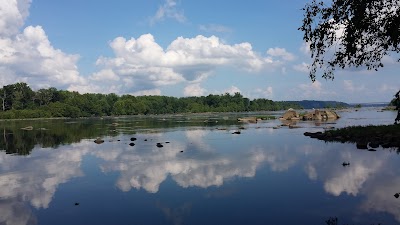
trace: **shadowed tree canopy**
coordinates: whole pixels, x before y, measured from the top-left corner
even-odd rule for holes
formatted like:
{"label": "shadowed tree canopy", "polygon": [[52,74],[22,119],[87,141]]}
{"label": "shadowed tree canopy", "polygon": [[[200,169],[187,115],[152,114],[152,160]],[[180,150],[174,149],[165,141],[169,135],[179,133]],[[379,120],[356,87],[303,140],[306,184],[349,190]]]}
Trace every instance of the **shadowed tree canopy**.
{"label": "shadowed tree canopy", "polygon": [[[389,55],[399,61],[400,44],[400,0],[313,0],[303,8],[304,14],[303,25],[299,28],[304,34],[303,38],[309,46],[311,54],[312,62],[309,75],[311,80],[315,81],[317,72],[322,71],[322,77],[326,79],[334,79],[334,72],[336,68],[365,67],[369,70],[377,70],[384,65],[382,61],[383,57]],[[395,121],[400,121],[400,112]],[[399,93],[397,93],[395,98],[399,99]]]}

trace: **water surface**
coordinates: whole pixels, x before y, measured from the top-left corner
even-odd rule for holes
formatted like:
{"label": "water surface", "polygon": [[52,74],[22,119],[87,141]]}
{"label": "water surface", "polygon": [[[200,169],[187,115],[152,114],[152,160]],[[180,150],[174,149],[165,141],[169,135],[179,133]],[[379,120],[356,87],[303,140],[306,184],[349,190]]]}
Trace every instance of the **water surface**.
{"label": "water surface", "polygon": [[[278,120],[267,120],[254,124],[244,124],[236,122],[237,114],[210,114],[175,116],[143,116],[120,118],[0,122],[0,129],[3,133],[0,144],[0,224],[14,225],[47,224],[266,224],[324,224],[329,217],[339,217],[339,224],[400,224],[400,199],[395,198],[393,194],[400,192],[399,157],[395,150],[379,149],[375,152],[356,149],[355,144],[328,143],[303,136],[305,131],[322,131],[327,127],[340,127],[352,125],[391,124],[395,117],[395,112],[380,112],[375,108],[365,108],[359,111],[340,112],[342,119],[325,123],[301,122],[296,123],[302,128],[292,129],[284,126],[279,129],[273,128],[283,123]],[[98,136],[106,141],[102,145],[93,142]],[[20,130],[28,126],[33,126],[34,130]],[[350,162],[349,166],[343,166],[342,162]],[[163,147],[157,147],[155,143],[161,143]],[[241,134],[231,134],[239,130]],[[138,139],[131,141],[132,136]]]}

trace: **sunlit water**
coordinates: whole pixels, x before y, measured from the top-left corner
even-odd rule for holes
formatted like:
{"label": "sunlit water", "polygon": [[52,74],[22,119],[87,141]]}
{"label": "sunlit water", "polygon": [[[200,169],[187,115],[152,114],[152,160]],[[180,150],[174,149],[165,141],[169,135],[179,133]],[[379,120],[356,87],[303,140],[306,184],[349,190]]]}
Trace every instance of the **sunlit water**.
{"label": "sunlit water", "polygon": [[[301,128],[293,129],[287,127],[273,128],[283,123],[278,120],[262,121],[256,124],[242,124],[234,121],[236,115],[203,115],[195,121],[187,117],[158,116],[153,118],[141,117],[68,121],[46,121],[0,122],[2,132],[0,158],[0,224],[14,225],[97,224],[202,224],[324,224],[331,217],[337,217],[340,224],[400,224],[400,199],[395,198],[393,194],[400,192],[400,159],[396,151],[378,148],[376,152],[355,149],[355,144],[330,143],[306,137],[302,134],[307,131],[323,131],[327,126],[341,127],[353,125],[380,124],[392,124],[395,117],[395,112],[379,112],[374,108],[367,108],[359,111],[341,112],[342,118],[328,123],[297,122]],[[105,139],[104,143],[96,145],[93,141],[98,137]],[[19,128],[34,124],[34,130],[26,131]],[[134,146],[130,146],[132,136],[136,138]],[[349,166],[343,167],[342,162],[350,162]],[[231,134],[239,129],[242,134]],[[161,143],[163,147],[157,147],[155,143]]]}

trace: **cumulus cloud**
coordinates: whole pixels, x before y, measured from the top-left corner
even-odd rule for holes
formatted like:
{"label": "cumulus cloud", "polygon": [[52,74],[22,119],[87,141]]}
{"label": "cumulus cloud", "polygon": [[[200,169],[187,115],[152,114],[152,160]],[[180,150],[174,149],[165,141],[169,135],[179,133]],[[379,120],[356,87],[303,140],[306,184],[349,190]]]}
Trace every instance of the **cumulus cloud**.
{"label": "cumulus cloud", "polygon": [[292,53],[287,52],[287,50],[283,48],[279,48],[278,47],[274,48],[271,48],[267,50],[267,54],[273,57],[275,57],[281,59],[285,61],[292,61],[296,58],[295,57]]}
{"label": "cumulus cloud", "polygon": [[194,83],[189,85],[184,88],[184,95],[187,96],[204,96],[207,91],[207,90],[201,87],[200,84],[201,83]]}
{"label": "cumulus cloud", "polygon": [[45,32],[41,26],[29,26],[20,31],[28,14],[28,11],[31,1],[27,0],[22,0],[18,1],[1,1],[0,6],[0,72],[7,74],[8,79],[2,78],[0,81],[4,85],[17,81],[27,82],[39,87],[44,86],[67,87],[72,84],[81,84],[85,83],[85,79],[81,77],[76,66],[79,56],[75,55],[67,54],[52,46]]}
{"label": "cumulus cloud", "polygon": [[105,69],[93,74],[90,78],[91,80],[100,81],[119,81],[120,79],[113,71],[109,69]]}
{"label": "cumulus cloud", "polygon": [[197,93],[202,92],[198,83],[206,79],[217,67],[228,66],[235,67],[248,71],[259,71],[268,66],[273,67],[276,61],[272,60],[267,57],[263,57],[253,51],[251,44],[246,42],[232,45],[223,43],[217,36],[206,37],[201,35],[191,38],[177,37],[167,48],[163,49],[155,40],[152,34],[145,34],[136,39],[132,38],[128,40],[122,37],[115,38],[110,45],[116,57],[111,58],[101,57],[97,60],[97,64],[103,72],[99,72],[92,75],[92,79],[100,77],[112,78],[117,81],[116,75],[123,80],[127,89],[134,90],[139,88],[144,89],[153,89],[167,85],[172,85],[184,82],[191,84],[187,88],[186,95],[192,95],[188,92],[197,87]]}
{"label": "cumulus cloud", "polygon": [[167,19],[173,19],[179,22],[185,22],[186,20],[183,10],[178,9],[178,1],[176,0],[166,0],[163,5],[160,6],[154,16],[150,18],[150,24],[153,25],[158,22]]}
{"label": "cumulus cloud", "polygon": [[29,14],[29,8],[32,0],[10,0],[6,1],[0,1],[0,37],[9,37],[17,34],[24,23],[26,18]]}

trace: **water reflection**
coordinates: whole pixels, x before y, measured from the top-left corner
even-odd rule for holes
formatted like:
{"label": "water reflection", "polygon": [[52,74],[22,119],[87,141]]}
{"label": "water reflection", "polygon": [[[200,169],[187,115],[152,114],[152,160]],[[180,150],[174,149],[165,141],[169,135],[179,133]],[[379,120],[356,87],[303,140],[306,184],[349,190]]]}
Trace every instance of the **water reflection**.
{"label": "water reflection", "polygon": [[225,180],[235,177],[254,177],[257,168],[266,157],[262,151],[255,149],[246,150],[246,152],[227,154],[222,154],[205,143],[203,139],[205,135],[204,131],[193,130],[185,131],[185,135],[191,141],[191,137],[198,136],[194,142],[182,142],[177,140],[167,144],[162,148],[158,148],[153,144],[143,145],[141,149],[136,148],[128,151],[112,150],[113,159],[108,158],[101,166],[103,172],[117,171],[121,174],[117,182],[117,186],[123,191],[128,191],[132,188],[138,189],[142,188],[151,193],[156,193],[159,189],[160,184],[169,176],[179,185],[184,188],[192,186],[206,188],[210,186],[221,186]]}
{"label": "water reflection", "polygon": [[7,199],[5,200],[0,200],[0,224],[13,225],[33,225],[38,224],[37,219],[30,208],[30,207],[23,203],[15,199]]}
{"label": "water reflection", "polygon": [[[361,218],[363,214],[382,213],[393,215],[394,222],[400,223],[400,209],[399,200],[392,195],[400,191],[400,177],[394,172],[399,170],[398,156],[388,151],[379,150],[375,152],[357,150],[353,144],[327,143],[303,137],[304,128],[294,129],[285,128],[273,129],[274,124],[248,125],[238,136],[230,133],[237,127],[229,127],[225,130],[204,127],[165,130],[155,133],[144,129],[134,135],[116,134],[103,136],[105,143],[98,145],[92,142],[96,136],[68,145],[59,145],[55,148],[43,148],[36,144],[30,154],[22,156],[12,155],[0,151],[0,224],[14,225],[42,223],[36,218],[35,211],[51,217],[46,211],[54,207],[62,207],[54,200],[57,193],[63,198],[69,199],[71,194],[68,188],[60,193],[60,187],[67,184],[79,185],[77,177],[93,183],[91,191],[98,196],[109,194],[95,182],[103,179],[110,179],[110,183],[101,181],[100,184],[115,185],[118,193],[154,196],[153,207],[165,217],[166,222],[177,225],[195,221],[192,217],[197,214],[199,201],[221,201],[228,211],[238,210],[242,207],[231,203],[233,199],[247,199],[254,195],[260,210],[268,210],[259,206],[263,202],[268,202],[278,210],[287,211],[282,208],[283,202],[292,201],[285,198],[284,187],[293,188],[296,194],[297,201],[290,203],[300,215],[292,215],[298,220],[316,210],[326,218],[340,214],[341,204],[347,204],[348,212],[344,215],[350,218],[357,218],[357,225],[372,222]],[[190,199],[174,199],[163,191],[164,184],[175,189],[174,185],[185,190],[190,190],[198,197]],[[266,215],[261,212],[249,212],[245,210],[243,217],[247,212],[256,221],[266,221]],[[244,179],[260,188],[245,189],[239,185]],[[272,190],[276,191],[271,195],[282,196],[275,199],[264,192]],[[133,135],[137,139],[134,146],[128,146]],[[121,206],[120,210],[129,217],[128,209]],[[287,219],[282,215],[273,215],[281,220]],[[164,144],[161,149],[156,146],[157,141]],[[379,222],[390,221],[384,224],[394,223],[390,218]],[[344,167],[342,162],[348,162],[351,164]],[[80,208],[84,208],[89,203],[85,202]],[[70,205],[77,199],[71,199]],[[296,202],[302,203],[298,208]],[[318,220],[322,225],[324,220]]]}
{"label": "water reflection", "polygon": [[[0,153],[0,194],[1,204],[4,210],[0,210],[0,218],[5,218],[6,224],[14,225],[15,224],[29,224],[33,221],[30,209],[25,206],[25,202],[29,202],[34,208],[48,208],[51,201],[60,184],[66,183],[72,179],[83,175],[80,168],[83,155],[87,154],[89,150],[86,144],[75,144],[68,146],[64,146],[58,149],[45,149],[37,148],[31,155],[23,157],[15,157]],[[12,218],[18,214],[18,220]]]}

